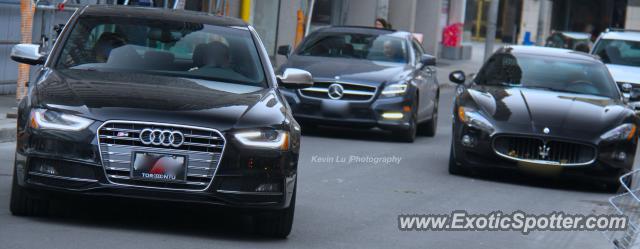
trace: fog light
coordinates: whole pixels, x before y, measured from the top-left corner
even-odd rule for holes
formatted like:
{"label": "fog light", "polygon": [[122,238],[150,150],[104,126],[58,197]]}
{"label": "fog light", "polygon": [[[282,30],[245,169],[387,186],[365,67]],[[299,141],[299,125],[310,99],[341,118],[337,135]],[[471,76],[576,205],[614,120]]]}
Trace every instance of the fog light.
{"label": "fog light", "polygon": [[617,153],[614,153],[614,158],[619,161],[625,161],[627,157],[627,156],[625,152],[621,152]]}
{"label": "fog light", "polygon": [[461,144],[466,147],[474,147],[475,145],[475,138],[469,135],[463,135],[462,139],[461,140]]}
{"label": "fog light", "polygon": [[58,174],[54,167],[51,166],[44,163],[43,163],[39,165],[36,170],[37,171],[41,173],[52,175],[58,175]]}
{"label": "fog light", "polygon": [[273,183],[269,184],[262,184],[258,186],[255,190],[257,192],[280,192],[280,184],[276,183]]}
{"label": "fog light", "polygon": [[386,112],[382,114],[382,117],[386,119],[402,119],[404,117],[403,113],[399,112]]}

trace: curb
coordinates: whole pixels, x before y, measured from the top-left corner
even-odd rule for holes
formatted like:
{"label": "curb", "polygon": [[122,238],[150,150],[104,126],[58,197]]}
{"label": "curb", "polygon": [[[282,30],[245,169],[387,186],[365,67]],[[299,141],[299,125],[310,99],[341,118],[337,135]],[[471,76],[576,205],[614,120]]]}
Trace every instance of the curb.
{"label": "curb", "polygon": [[0,125],[0,142],[8,142],[15,141],[16,139],[16,126],[15,121],[13,122],[9,122],[1,124]]}

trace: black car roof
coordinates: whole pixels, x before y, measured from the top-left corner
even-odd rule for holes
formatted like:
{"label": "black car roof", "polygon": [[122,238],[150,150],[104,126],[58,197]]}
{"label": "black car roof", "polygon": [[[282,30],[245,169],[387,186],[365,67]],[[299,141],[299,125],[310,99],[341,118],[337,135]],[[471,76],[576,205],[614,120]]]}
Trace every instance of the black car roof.
{"label": "black car roof", "polygon": [[327,26],[329,27],[324,27],[317,30],[314,32],[328,32],[351,33],[364,34],[381,35],[396,34],[400,36],[409,36],[411,33],[404,31],[399,31],[391,29],[384,29],[366,26]]}
{"label": "black car roof", "polygon": [[555,57],[588,61],[600,62],[599,57],[589,54],[572,50],[566,49],[546,47],[534,46],[506,46],[499,49],[496,53],[502,53],[521,54],[538,55]]}
{"label": "black car roof", "polygon": [[111,16],[135,18],[141,18],[167,20],[193,22],[209,24],[218,26],[237,27],[245,27],[249,25],[240,19],[229,17],[216,15],[203,12],[184,10],[179,10],[160,8],[113,5],[87,5],[82,11],[81,15],[104,16]]}

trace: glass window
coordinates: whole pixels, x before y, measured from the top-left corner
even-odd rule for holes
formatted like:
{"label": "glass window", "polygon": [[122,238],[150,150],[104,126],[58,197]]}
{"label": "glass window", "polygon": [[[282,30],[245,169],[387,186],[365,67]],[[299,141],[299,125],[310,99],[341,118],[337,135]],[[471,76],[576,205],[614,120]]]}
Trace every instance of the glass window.
{"label": "glass window", "polygon": [[503,53],[492,56],[482,68],[475,79],[476,83],[482,85],[491,85],[521,87],[542,89],[554,91],[605,96],[613,98],[619,98],[619,93],[615,84],[605,66],[599,63],[572,59],[549,56],[533,55],[519,55],[515,56],[509,53]]}
{"label": "glass window", "polygon": [[594,54],[600,56],[605,63],[610,64],[614,64],[632,66],[640,66],[640,42],[638,41],[612,40],[608,39],[604,39],[599,42],[597,46],[594,50]]}
{"label": "glass window", "polygon": [[263,68],[250,31],[197,23],[137,18],[84,16],[80,19],[64,46],[56,67],[60,69],[110,71],[142,73],[200,79],[260,86],[266,86]]}
{"label": "glass window", "polygon": [[402,63],[407,63],[409,54],[407,43],[401,38],[390,35],[357,34],[335,33],[321,33],[306,40],[302,46],[298,54],[305,56],[335,57],[342,58],[362,59],[378,61]]}

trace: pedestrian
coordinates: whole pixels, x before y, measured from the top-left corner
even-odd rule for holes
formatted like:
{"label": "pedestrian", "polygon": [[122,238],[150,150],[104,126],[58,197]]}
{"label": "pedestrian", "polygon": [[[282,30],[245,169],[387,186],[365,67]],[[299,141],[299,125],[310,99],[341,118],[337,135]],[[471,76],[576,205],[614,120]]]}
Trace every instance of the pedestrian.
{"label": "pedestrian", "polygon": [[392,29],[391,25],[386,19],[382,18],[377,18],[376,17],[374,26],[377,28],[384,29]]}

